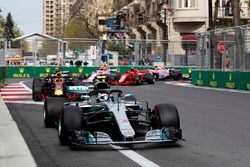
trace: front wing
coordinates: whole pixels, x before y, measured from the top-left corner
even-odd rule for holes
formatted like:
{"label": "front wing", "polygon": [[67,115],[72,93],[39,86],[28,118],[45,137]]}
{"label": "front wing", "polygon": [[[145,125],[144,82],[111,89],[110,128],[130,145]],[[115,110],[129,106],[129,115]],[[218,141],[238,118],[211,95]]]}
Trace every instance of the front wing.
{"label": "front wing", "polygon": [[181,133],[181,129],[176,129],[173,131],[173,129],[168,129],[162,128],[164,129],[157,129],[148,131],[145,136],[144,140],[132,140],[134,139],[127,141],[113,141],[109,135],[103,132],[94,132],[94,134],[93,136],[90,132],[81,130],[82,131],[75,131],[74,134],[75,135],[72,139],[71,144],[73,146],[95,145],[106,145],[110,144],[117,145],[139,144],[159,143],[163,143],[174,142],[178,140],[175,136],[174,138],[173,132],[175,133]]}

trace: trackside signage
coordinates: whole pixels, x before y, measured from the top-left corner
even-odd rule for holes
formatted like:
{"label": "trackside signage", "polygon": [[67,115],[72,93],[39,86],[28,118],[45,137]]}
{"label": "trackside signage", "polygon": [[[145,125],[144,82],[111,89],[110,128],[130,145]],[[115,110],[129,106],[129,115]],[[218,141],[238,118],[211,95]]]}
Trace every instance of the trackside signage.
{"label": "trackside signage", "polygon": [[209,70],[208,70],[193,70],[192,75],[192,84],[202,86],[207,86],[214,87],[231,89],[250,90],[250,72],[232,71]]}
{"label": "trackside signage", "polygon": [[18,72],[14,72],[13,74],[13,78],[31,78],[31,75],[29,71],[27,69],[26,71],[24,67],[19,67],[18,70]]}
{"label": "trackside signage", "polygon": [[216,80],[216,76],[215,72],[212,72],[212,79],[209,84],[210,84],[211,87],[217,87],[218,85]]}
{"label": "trackside signage", "polygon": [[234,74],[230,73],[228,75],[228,82],[226,82],[226,87],[230,89],[235,89],[236,87],[234,82],[233,81],[233,75]]}
{"label": "trackside signage", "polygon": [[250,90],[250,83],[247,84],[247,89]]}
{"label": "trackside signage", "polygon": [[199,77],[197,81],[197,85],[200,86],[204,85],[204,83],[202,77],[202,72],[199,72]]}

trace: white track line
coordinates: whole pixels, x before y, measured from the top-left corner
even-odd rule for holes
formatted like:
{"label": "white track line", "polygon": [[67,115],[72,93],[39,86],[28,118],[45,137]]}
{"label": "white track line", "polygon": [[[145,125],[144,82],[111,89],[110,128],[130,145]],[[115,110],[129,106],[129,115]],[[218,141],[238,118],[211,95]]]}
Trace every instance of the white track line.
{"label": "white track line", "polygon": [[226,92],[239,93],[246,94],[250,94],[250,91],[239,90],[229,89],[217,88],[198,86],[191,84],[171,84],[171,82],[165,82],[165,84],[179,86],[194,88],[199,89],[213,90]]}
{"label": "white track line", "polygon": [[119,146],[111,145],[110,146],[119,151],[119,152],[127,157],[139,165],[143,167],[158,167],[160,166],[151,161],[139,154],[134,151],[130,150],[124,150],[124,148]]}
{"label": "white track line", "polygon": [[32,92],[32,89],[31,89],[23,83],[25,82],[23,81],[18,84],[20,84],[24,87],[26,87],[24,88],[30,91],[28,92]]}

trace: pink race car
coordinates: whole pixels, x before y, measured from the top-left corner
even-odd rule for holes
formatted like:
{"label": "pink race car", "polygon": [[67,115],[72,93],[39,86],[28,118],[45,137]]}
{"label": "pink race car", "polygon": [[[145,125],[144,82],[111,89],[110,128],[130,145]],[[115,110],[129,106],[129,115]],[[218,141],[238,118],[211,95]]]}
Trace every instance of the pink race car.
{"label": "pink race car", "polygon": [[159,68],[158,66],[157,68],[151,69],[149,71],[155,78],[156,79],[161,80],[170,79],[177,80],[182,79],[182,74],[180,70],[178,69],[161,68]]}

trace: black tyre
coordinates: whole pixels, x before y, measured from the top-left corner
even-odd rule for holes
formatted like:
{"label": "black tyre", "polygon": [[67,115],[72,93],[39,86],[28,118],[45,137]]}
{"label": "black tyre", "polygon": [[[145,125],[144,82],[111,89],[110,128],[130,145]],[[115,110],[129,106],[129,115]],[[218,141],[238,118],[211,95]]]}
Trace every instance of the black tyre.
{"label": "black tyre", "polygon": [[32,90],[32,99],[35,101],[40,101],[42,100],[40,96],[41,95],[42,87],[43,84],[39,78],[35,78],[33,79]]}
{"label": "black tyre", "polygon": [[44,105],[44,124],[46,128],[52,128],[56,127],[56,124],[59,119],[60,115],[60,113],[62,110],[64,105],[65,99],[60,97],[49,97],[49,98],[45,100]]}
{"label": "black tyre", "polygon": [[174,73],[172,76],[173,80],[178,80],[182,79],[182,74],[180,73]]}
{"label": "black tyre", "polygon": [[140,85],[142,83],[140,79],[140,75],[139,77],[138,75],[134,77],[133,80],[135,81],[135,85]]}
{"label": "black tyre", "polygon": [[155,83],[155,79],[153,75],[148,75],[147,78],[147,83],[150,84],[154,84]]}
{"label": "black tyre", "polygon": [[180,121],[178,112],[176,106],[172,104],[157,104],[152,111],[153,116],[152,121],[152,126],[154,129],[165,128],[170,128],[179,129],[180,127]]}
{"label": "black tyre", "polygon": [[60,118],[58,122],[58,134],[59,140],[61,145],[69,145],[70,142],[69,139],[70,132],[72,132],[75,130],[81,130],[83,126],[83,122],[82,111],[76,106],[65,106],[63,110],[60,115]]}

